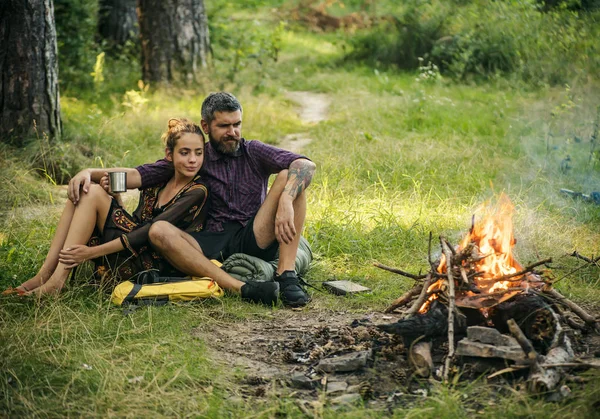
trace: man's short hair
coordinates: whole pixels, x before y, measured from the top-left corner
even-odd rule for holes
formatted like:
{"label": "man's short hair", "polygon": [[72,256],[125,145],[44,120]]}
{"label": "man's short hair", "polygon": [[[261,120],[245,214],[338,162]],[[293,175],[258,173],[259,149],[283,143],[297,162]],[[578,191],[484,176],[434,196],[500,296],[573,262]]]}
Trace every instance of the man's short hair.
{"label": "man's short hair", "polygon": [[214,118],[215,112],[229,112],[242,111],[242,107],[236,97],[230,93],[226,92],[218,92],[209,94],[202,103],[201,112],[202,119],[209,125]]}

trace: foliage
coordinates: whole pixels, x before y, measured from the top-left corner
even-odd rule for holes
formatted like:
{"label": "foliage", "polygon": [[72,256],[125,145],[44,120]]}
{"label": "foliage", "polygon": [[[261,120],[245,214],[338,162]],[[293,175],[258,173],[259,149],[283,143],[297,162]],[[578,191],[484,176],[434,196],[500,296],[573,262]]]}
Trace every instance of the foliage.
{"label": "foliage", "polygon": [[348,58],[404,68],[417,69],[419,56],[439,66],[443,73],[462,79],[472,76],[489,78],[499,75],[510,75],[531,84],[559,84],[567,82],[575,77],[584,78],[588,75],[597,76],[595,70],[599,65],[600,31],[598,21],[600,13],[578,13],[561,7],[547,12],[541,11],[536,3],[531,1],[509,2],[489,2],[480,0],[445,2],[434,0],[411,0],[390,19],[385,20],[373,28],[360,32],[350,40],[353,47]]}

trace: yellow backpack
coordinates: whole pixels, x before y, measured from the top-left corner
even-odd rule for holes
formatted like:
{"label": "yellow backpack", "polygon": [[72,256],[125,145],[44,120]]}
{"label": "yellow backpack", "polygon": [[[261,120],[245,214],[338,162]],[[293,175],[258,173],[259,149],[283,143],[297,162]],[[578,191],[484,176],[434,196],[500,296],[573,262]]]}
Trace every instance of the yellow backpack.
{"label": "yellow backpack", "polygon": [[160,278],[160,282],[141,284],[129,281],[125,281],[116,286],[112,293],[111,300],[114,304],[119,306],[132,304],[137,305],[160,305],[168,302],[181,301],[189,301],[206,298],[215,298],[222,297],[224,293],[223,289],[212,279],[205,277],[201,278],[197,277],[188,277],[182,278],[167,277]]}

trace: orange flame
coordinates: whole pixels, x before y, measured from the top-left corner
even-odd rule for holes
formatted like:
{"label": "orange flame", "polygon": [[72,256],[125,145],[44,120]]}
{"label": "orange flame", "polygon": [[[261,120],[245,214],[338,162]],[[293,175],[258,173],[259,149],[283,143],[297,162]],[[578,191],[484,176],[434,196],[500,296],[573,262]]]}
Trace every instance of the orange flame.
{"label": "orange flame", "polygon": [[[469,265],[481,274],[472,279],[475,286],[484,294],[488,294],[508,289],[511,283],[510,281],[500,281],[499,279],[505,276],[522,270],[521,265],[513,258],[512,249],[516,242],[513,235],[513,229],[512,218],[514,207],[506,195],[501,194],[496,211],[475,224],[471,230],[463,239],[458,248],[459,253],[469,246],[473,246],[473,251],[477,261]],[[428,292],[442,289],[445,285],[444,280],[438,280],[428,288]],[[447,269],[445,255],[442,255],[437,271],[443,274]],[[426,312],[432,301],[438,297],[435,293],[423,305],[419,311]],[[476,295],[470,291],[462,291],[464,296]],[[457,281],[464,281],[464,278],[456,278]]]}

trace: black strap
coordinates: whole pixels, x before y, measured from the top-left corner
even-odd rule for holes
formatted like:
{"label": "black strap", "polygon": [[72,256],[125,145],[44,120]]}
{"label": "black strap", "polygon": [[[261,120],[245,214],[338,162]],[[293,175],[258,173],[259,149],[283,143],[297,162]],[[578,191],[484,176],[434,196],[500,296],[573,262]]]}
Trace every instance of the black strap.
{"label": "black strap", "polygon": [[134,284],[132,289],[125,298],[124,297],[123,303],[128,303],[132,302],[135,297],[138,293],[142,287],[142,284],[136,284],[138,283]]}

